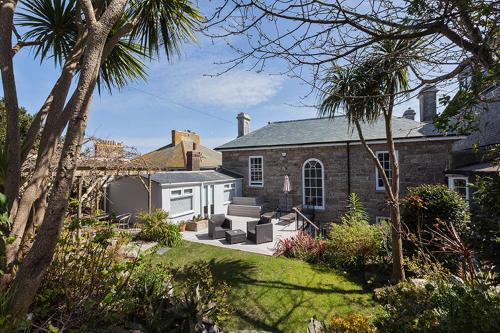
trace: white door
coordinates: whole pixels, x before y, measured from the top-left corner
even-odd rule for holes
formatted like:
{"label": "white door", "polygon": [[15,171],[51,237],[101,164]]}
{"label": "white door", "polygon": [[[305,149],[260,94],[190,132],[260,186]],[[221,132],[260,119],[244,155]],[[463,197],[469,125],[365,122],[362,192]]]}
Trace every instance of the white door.
{"label": "white door", "polygon": [[205,217],[209,217],[210,215],[214,214],[214,185],[204,185],[203,188],[203,200],[204,204],[203,209],[203,213]]}

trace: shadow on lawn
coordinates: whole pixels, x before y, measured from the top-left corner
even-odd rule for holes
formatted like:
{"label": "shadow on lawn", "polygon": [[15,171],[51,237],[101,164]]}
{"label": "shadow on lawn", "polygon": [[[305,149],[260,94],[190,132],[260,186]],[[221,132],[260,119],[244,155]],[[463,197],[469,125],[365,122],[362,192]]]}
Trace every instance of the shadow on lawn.
{"label": "shadow on lawn", "polygon": [[[237,290],[232,296],[234,303],[242,305],[232,311],[242,320],[255,328],[273,332],[290,332],[291,326],[295,330],[302,331],[306,329],[309,315],[327,316],[331,309],[325,307],[321,302],[317,302],[316,297],[320,295],[341,295],[342,299],[346,295],[359,295],[365,293],[359,289],[344,289],[334,286],[317,286],[316,276],[314,272],[304,283],[298,284],[283,280],[279,280],[279,276],[273,279],[259,279],[254,277],[258,275],[256,265],[237,259],[211,259],[209,264],[216,280],[224,281]],[[307,314],[303,312],[307,308]]]}

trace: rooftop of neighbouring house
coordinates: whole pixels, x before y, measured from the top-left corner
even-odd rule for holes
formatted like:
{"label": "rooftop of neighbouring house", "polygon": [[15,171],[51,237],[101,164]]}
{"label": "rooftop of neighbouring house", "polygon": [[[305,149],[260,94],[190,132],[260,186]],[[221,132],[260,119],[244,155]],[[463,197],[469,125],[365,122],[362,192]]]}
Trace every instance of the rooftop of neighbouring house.
{"label": "rooftop of neighbouring house", "polygon": [[164,185],[187,183],[203,183],[208,182],[229,181],[238,179],[243,177],[232,172],[222,169],[215,170],[189,171],[181,171],[159,172],[152,175],[151,176],[152,181]]}
{"label": "rooftop of neighbouring house", "polygon": [[[214,149],[222,151],[228,149],[249,148],[296,145],[319,144],[354,142],[359,141],[359,137],[355,128],[349,124],[347,117],[343,116],[338,116],[331,118],[318,118],[273,122],[257,130],[250,132]],[[393,117],[392,123],[393,137],[397,139],[406,138],[419,138],[442,137],[447,135],[439,132],[432,123],[424,123],[409,119],[400,117]],[[383,118],[370,124],[364,123],[361,125],[363,134],[366,140],[370,141],[386,139],[385,123]],[[448,136],[456,136],[452,134]]]}
{"label": "rooftop of neighbouring house", "polygon": [[172,130],[172,136],[171,143],[141,156],[139,159],[145,164],[161,170],[180,170],[187,169],[187,153],[190,151],[197,151],[201,153],[200,169],[214,169],[221,166],[222,162],[222,158],[220,153],[215,151],[200,144],[200,136],[194,132],[190,131],[184,131]]}

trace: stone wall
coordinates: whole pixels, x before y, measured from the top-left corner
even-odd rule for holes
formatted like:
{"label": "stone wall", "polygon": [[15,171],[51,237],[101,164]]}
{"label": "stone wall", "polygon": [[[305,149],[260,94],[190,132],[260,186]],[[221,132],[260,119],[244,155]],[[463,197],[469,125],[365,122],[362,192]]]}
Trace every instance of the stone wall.
{"label": "stone wall", "polygon": [[[324,172],[325,210],[316,212],[316,219],[322,221],[338,221],[340,217],[345,211],[348,192],[348,177],[347,146],[320,147],[286,148],[227,151],[222,152],[222,164],[225,169],[241,174],[244,178],[243,187],[243,196],[264,196],[277,206],[279,201],[283,199],[282,187],[285,173],[289,175],[292,189],[288,200],[294,205],[302,204],[302,167],[305,161],[311,158],[319,159],[324,164]],[[408,187],[424,183],[445,183],[444,171],[447,167],[452,140],[440,141],[412,142],[396,144],[400,166],[400,177],[401,191],[404,196]],[[349,148],[350,152],[350,191],[358,194],[362,200],[372,222],[375,221],[376,216],[390,216],[385,203],[385,191],[376,191],[375,180],[375,166],[362,146],[358,144],[351,144]],[[248,187],[248,160],[249,156],[263,156],[264,164],[264,187]],[[385,144],[372,145],[372,150],[387,150]]]}

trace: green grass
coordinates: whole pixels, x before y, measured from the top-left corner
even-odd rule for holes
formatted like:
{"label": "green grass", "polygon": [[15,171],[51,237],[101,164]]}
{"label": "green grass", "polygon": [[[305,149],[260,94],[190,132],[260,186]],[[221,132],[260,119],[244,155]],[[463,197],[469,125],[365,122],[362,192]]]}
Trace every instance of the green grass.
{"label": "green grass", "polygon": [[274,332],[305,332],[309,319],[315,314],[319,320],[325,320],[332,314],[343,314],[353,312],[372,314],[377,307],[371,293],[363,291],[361,285],[345,274],[316,265],[312,265],[298,260],[266,256],[190,242],[183,242],[180,246],[172,249],[160,257],[162,261],[170,263],[176,267],[199,260],[208,261],[217,280],[226,282],[231,286],[228,298],[232,312],[231,317],[224,325],[224,329],[259,329]]}

